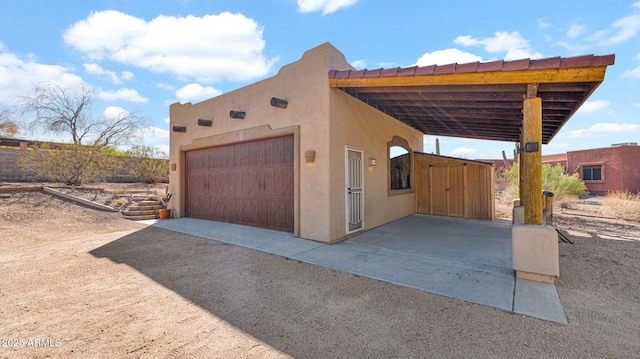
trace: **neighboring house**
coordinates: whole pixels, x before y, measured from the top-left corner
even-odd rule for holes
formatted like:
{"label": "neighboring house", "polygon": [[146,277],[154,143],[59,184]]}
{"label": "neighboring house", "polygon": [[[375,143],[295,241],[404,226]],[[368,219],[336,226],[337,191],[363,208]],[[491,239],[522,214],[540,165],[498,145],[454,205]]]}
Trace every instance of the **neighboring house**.
{"label": "neighboring house", "polygon": [[[636,143],[631,142],[627,143],[614,144],[610,147],[571,151],[561,154],[542,155],[542,164],[548,164],[552,166],[561,165],[569,175],[576,173],[584,182],[590,194],[603,195],[615,191],[626,191],[634,193],[640,193],[640,147]],[[504,160],[482,160],[494,164],[498,174],[504,169]]]}
{"label": "neighboring house", "polygon": [[536,110],[543,124],[538,142],[546,144],[602,81],[606,66],[613,64],[613,55],[541,59],[356,71],[338,50],[327,43],[305,52],[300,60],[282,67],[275,76],[199,103],[171,104],[170,109],[170,190],[173,195],[170,205],[175,217],[192,217],[250,225],[293,232],[295,236],[331,243],[418,212],[474,218],[493,219],[493,165],[421,154],[424,134],[518,142],[525,124],[535,124]]}
{"label": "neighboring house", "polygon": [[640,192],[640,147],[635,143],[624,143],[622,144],[615,144],[609,147],[573,151],[569,151],[565,154],[542,156],[542,162],[554,165],[559,164],[565,167],[568,174],[577,173],[584,182],[590,194],[602,195],[614,191],[627,191],[636,193]]}

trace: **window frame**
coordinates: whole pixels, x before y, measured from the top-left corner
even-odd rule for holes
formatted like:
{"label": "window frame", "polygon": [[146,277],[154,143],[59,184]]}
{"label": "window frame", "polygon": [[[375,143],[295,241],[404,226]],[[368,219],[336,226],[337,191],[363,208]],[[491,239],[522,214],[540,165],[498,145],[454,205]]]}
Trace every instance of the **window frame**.
{"label": "window frame", "polygon": [[[600,163],[596,163],[592,164],[581,164],[580,172],[580,176],[584,182],[595,183],[600,182],[604,182],[604,165]],[[593,169],[594,169],[597,168],[600,170],[600,178],[598,179],[593,179]],[[587,170],[588,168],[591,172],[591,179],[585,179],[585,170]]]}
{"label": "window frame", "polygon": [[[387,179],[387,184],[388,196],[393,196],[414,193],[415,184],[414,177],[415,166],[414,165],[414,154],[407,140],[398,136],[393,136],[392,140],[387,143],[387,157],[386,161],[387,173],[386,175]],[[392,189],[391,170],[392,172],[391,163],[391,148],[396,146],[405,149],[408,153],[409,170],[408,179],[409,187],[401,189]]]}

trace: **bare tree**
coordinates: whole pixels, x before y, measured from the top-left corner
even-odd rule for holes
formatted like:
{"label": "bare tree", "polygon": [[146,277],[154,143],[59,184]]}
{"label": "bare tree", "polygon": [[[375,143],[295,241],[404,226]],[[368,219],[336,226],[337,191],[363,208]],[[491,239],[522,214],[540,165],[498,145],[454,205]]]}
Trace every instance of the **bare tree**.
{"label": "bare tree", "polygon": [[6,110],[0,110],[0,137],[12,137],[16,136],[19,131],[19,127],[10,117],[9,111],[5,109]]}
{"label": "bare tree", "polygon": [[67,90],[52,82],[42,82],[26,96],[19,98],[18,102],[22,109],[23,114],[32,114],[33,118],[29,125],[29,129],[43,129],[53,133],[70,135],[74,144],[79,145],[89,144],[97,147],[113,146],[128,143],[139,134],[141,129],[148,125],[148,120],[134,112],[130,113],[123,111],[113,118],[100,119],[92,116],[91,109],[93,102],[90,90],[84,86]]}
{"label": "bare tree", "polygon": [[83,86],[71,89],[65,89],[52,82],[42,82],[27,95],[18,99],[18,104],[22,110],[22,115],[32,115],[29,128],[33,130],[42,130],[58,134],[65,134],[71,137],[73,144],[64,145],[60,144],[53,145],[43,144],[31,148],[23,152],[17,164],[33,178],[64,182],[68,184],[80,185],[81,183],[106,177],[111,173],[118,173],[120,163],[106,154],[115,146],[128,143],[140,135],[149,120],[136,114],[124,111],[108,118],[95,117],[91,111],[92,99],[90,90]]}

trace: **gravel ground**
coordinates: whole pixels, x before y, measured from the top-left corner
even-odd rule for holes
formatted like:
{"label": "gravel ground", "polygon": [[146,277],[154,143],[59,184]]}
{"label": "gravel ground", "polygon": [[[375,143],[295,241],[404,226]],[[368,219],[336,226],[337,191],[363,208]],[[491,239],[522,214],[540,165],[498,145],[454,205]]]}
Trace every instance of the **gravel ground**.
{"label": "gravel ground", "polygon": [[331,270],[240,247],[150,227],[120,218],[119,213],[105,213],[73,204],[38,192],[30,193],[0,194],[0,267],[4,269],[0,282],[0,358],[75,358],[98,357],[123,358],[430,358],[450,357],[529,358],[551,357],[560,358],[637,358],[640,352],[640,283],[638,277],[640,238],[638,225],[602,222],[576,217],[556,216],[558,226],[568,231],[575,245],[560,243],[561,273],[557,286],[569,323],[562,325]]}

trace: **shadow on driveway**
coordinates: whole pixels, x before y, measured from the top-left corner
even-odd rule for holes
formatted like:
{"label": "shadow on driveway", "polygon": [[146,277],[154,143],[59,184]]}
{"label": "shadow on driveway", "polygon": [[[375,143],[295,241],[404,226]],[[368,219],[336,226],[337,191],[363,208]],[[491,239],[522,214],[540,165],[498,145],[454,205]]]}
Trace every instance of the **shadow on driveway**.
{"label": "shadow on driveway", "polygon": [[473,350],[495,352],[496,348],[491,344],[491,332],[505,332],[504,323],[521,320],[509,313],[434,295],[417,290],[291,260],[282,257],[212,240],[153,227],[148,227],[90,251],[92,255],[128,265],[143,274],[223,320],[282,352],[295,357],[424,357],[429,353],[440,352],[444,355],[454,353],[460,349],[450,336],[474,330],[474,319],[490,336],[478,341]]}

